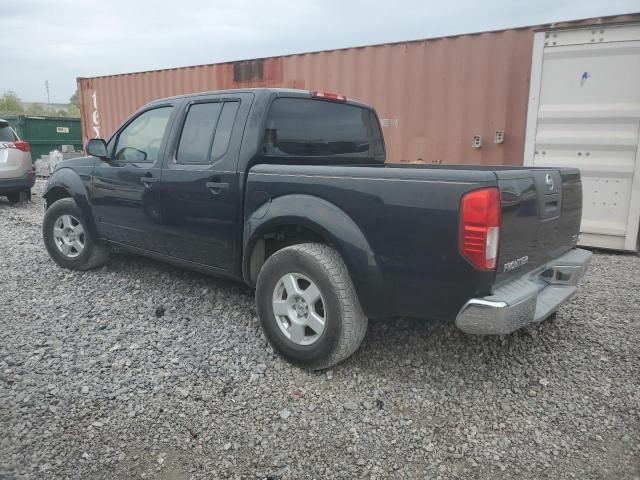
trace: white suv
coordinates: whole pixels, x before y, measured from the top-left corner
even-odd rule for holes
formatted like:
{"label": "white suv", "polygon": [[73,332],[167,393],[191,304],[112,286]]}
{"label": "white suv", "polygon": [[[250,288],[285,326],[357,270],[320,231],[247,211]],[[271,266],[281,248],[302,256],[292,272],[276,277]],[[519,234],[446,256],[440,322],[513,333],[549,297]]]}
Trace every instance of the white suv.
{"label": "white suv", "polygon": [[0,119],[0,196],[6,196],[10,203],[15,203],[31,199],[31,189],[35,182],[35,172],[33,169],[28,143],[20,140],[7,121]]}

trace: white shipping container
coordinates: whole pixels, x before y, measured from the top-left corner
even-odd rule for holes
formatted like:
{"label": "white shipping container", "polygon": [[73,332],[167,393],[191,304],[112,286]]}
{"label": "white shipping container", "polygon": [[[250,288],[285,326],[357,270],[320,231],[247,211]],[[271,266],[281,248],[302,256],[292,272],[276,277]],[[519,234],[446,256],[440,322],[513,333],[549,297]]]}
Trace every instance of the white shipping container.
{"label": "white shipping container", "polygon": [[578,167],[581,171],[583,186],[583,210],[580,239],[580,245],[631,251],[637,251],[640,216],[640,23],[624,25],[604,25],[593,27],[537,32],[534,37],[531,78],[525,147],[525,165]]}

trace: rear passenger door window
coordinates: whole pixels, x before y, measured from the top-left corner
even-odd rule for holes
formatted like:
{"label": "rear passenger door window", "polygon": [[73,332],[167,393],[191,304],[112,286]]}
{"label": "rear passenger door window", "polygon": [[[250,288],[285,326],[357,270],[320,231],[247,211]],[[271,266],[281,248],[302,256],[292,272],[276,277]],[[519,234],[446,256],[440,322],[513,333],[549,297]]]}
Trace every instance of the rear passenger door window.
{"label": "rear passenger door window", "polygon": [[189,106],[174,159],[174,164],[185,165],[209,165],[214,164],[220,160],[228,150],[232,131],[239,105],[237,101],[198,103]]}

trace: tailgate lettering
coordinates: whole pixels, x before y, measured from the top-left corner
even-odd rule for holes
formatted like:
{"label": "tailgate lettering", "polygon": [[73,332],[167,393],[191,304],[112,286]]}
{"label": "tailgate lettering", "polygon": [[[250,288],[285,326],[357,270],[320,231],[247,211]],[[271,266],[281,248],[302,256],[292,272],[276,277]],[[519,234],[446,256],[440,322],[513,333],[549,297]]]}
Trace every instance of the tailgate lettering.
{"label": "tailgate lettering", "polygon": [[508,272],[516,269],[521,267],[530,261],[528,256],[524,256],[510,262],[505,263],[504,266],[504,272]]}

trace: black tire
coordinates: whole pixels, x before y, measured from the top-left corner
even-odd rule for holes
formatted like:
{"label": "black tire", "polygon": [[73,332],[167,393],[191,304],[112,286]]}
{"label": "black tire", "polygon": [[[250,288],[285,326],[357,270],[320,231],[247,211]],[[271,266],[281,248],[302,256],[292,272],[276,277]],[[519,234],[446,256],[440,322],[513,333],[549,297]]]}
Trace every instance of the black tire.
{"label": "black tire", "polygon": [[[340,255],[333,249],[325,245],[313,243],[306,243],[287,247],[274,253],[266,262],[259,273],[256,290],[256,300],[258,313],[262,327],[269,342],[275,350],[289,362],[306,369],[317,370],[328,368],[345,360],[357,350],[365,336],[368,320],[362,309],[347,269]],[[314,343],[307,345],[296,344],[285,335],[278,324],[273,306],[274,293],[281,278],[290,273],[303,275],[315,284],[323,297],[325,317],[324,331]]]}
{"label": "black tire", "polygon": [[[47,250],[52,259],[60,266],[72,270],[88,270],[103,265],[108,259],[110,251],[107,247],[98,243],[91,235],[85,220],[80,210],[73,199],[69,198],[64,198],[57,201],[50,206],[45,213],[42,227],[44,242]],[[53,230],[56,220],[63,215],[71,215],[81,224],[84,230],[84,248],[80,254],[75,257],[71,258],[62,253],[55,242]]]}
{"label": "black tire", "polygon": [[9,202],[13,204],[25,202],[29,201],[31,198],[31,190],[22,190],[24,191],[12,192],[6,195]]}

